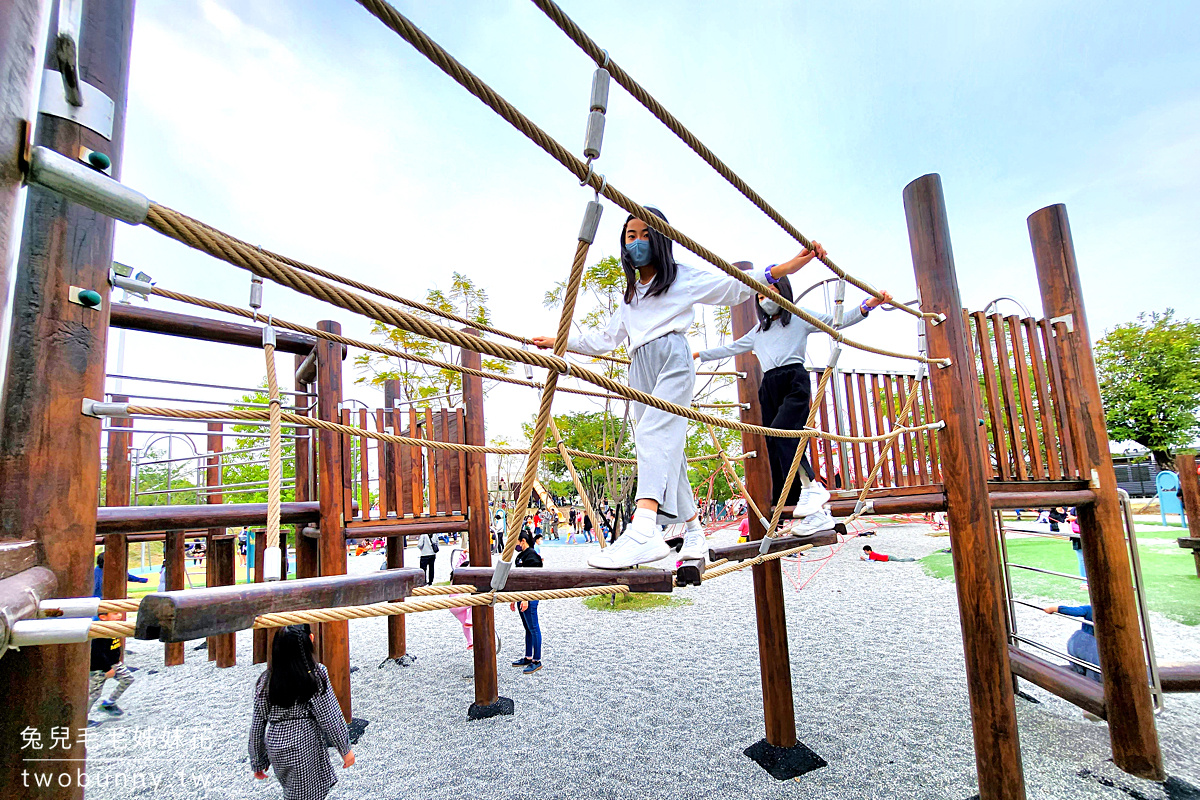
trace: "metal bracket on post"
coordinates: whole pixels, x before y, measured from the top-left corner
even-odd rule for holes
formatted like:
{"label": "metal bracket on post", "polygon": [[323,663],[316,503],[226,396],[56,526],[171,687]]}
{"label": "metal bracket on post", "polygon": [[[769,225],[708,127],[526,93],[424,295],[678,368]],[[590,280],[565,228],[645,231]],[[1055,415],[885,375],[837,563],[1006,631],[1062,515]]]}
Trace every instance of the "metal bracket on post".
{"label": "metal bracket on post", "polygon": [[93,400],[85,397],[82,402],[82,414],[96,418],[115,417],[129,417],[128,407],[129,403],[122,403],[104,402]]}
{"label": "metal bracket on post", "polygon": [[93,169],[44,146],[32,147],[27,181],[51,190],[100,213],[134,225],[143,224],[149,211],[150,201],[146,196]]}
{"label": "metal bracket on post", "polygon": [[501,560],[495,565],[491,584],[492,590],[498,592],[503,590],[506,584],[508,577],[514,563]]}
{"label": "metal bracket on post", "polygon": [[1049,320],[1052,330],[1054,325],[1060,322],[1064,323],[1068,332],[1074,332],[1073,314],[1069,313],[1061,316],[1051,317]]}

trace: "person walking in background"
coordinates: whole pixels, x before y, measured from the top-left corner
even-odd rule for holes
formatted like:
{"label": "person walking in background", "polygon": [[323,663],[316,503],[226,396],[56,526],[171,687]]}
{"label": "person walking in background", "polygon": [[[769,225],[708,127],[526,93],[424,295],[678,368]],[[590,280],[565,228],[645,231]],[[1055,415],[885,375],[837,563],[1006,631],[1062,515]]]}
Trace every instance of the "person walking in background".
{"label": "person walking in background", "polygon": [[[88,715],[102,692],[106,681],[111,678],[116,679],[117,684],[107,700],[101,701],[101,709],[113,716],[120,716],[125,712],[115,703],[134,681],[133,675],[123,662],[121,643],[120,639],[102,638],[92,639],[89,679]],[[119,621],[123,615],[119,613],[99,614],[99,619],[105,621]],[[101,723],[88,720],[87,727],[96,727]]]}
{"label": "person walking in background", "polygon": [[863,553],[858,559],[864,561],[885,562],[915,562],[915,558],[891,556],[873,551],[872,546],[866,545],[862,547]]}
{"label": "person walking in background", "polygon": [[433,537],[428,534],[422,534],[418,541],[418,547],[420,555],[420,568],[425,571],[427,585],[433,585],[434,581],[436,557],[439,547]]}
{"label": "person walking in background", "polygon": [[1082,552],[1082,548],[1080,528],[1075,508],[1070,508],[1066,514],[1066,522],[1069,527],[1071,544],[1078,561],[1079,575],[1085,579],[1082,585],[1082,590],[1087,591],[1088,587],[1086,569]]}
{"label": "person walking in background", "polygon": [[249,759],[255,778],[265,780],[268,767],[272,768],[284,791],[285,800],[323,800],[337,781],[327,751],[327,741],[341,753],[344,769],[353,766],[355,761],[347,727],[338,701],[331,688],[325,666],[315,661],[309,624],[287,626],[276,633],[269,665],[256,684],[249,740]]}
{"label": "person walking in background", "polygon": [[[538,615],[538,600],[510,604],[510,610],[518,610],[525,630],[525,657],[511,663],[515,667],[523,667],[523,674],[531,674],[542,669],[542,635]],[[543,560],[534,547],[534,540],[523,535],[518,541],[517,546],[519,551],[514,563],[514,567],[543,568]]]}
{"label": "person walking in background", "polygon": [[[96,557],[96,566],[94,572],[94,576],[93,597],[102,597],[103,572],[105,553],[103,551]],[[127,581],[142,583],[148,583],[148,578],[139,576],[127,571]]]}

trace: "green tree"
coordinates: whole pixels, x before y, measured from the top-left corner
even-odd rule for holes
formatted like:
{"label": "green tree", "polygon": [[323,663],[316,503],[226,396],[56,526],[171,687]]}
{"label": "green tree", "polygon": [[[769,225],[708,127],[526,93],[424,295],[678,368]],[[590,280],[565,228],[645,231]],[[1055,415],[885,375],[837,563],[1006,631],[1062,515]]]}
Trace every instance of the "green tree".
{"label": "green tree", "polygon": [[[374,353],[364,353],[355,357],[354,364],[362,375],[355,382],[379,385],[390,379],[399,379],[405,399],[418,400],[459,392],[462,386],[462,374],[455,371]],[[487,293],[464,274],[454,271],[449,291],[433,288],[427,292],[424,303],[441,311],[467,318],[480,325],[492,325]],[[447,344],[417,335],[403,329],[376,322],[371,333],[382,340],[383,345],[419,356],[451,363],[455,361],[455,348]],[[506,374],[512,371],[507,361],[485,357],[481,362],[485,370]],[[406,309],[410,313],[439,324],[458,327],[455,323],[428,312]]]}
{"label": "green tree", "polygon": [[[618,423],[603,412],[574,412],[554,417],[565,445],[573,449],[625,458],[634,458],[631,432],[627,420],[616,437],[612,439]],[[617,464],[579,457],[571,457],[584,489],[594,506],[598,506],[603,496],[629,509],[636,486],[636,469],[631,465]],[[573,496],[576,492],[565,463],[557,453],[557,446],[551,433],[547,433],[539,478],[550,490],[552,486],[566,490],[561,493]],[[533,421],[522,426],[527,440],[533,436]],[[606,442],[618,441],[620,445],[606,450]]]}
{"label": "green tree", "polygon": [[[222,456],[222,485],[254,484],[223,492],[223,502],[252,503],[267,503],[268,488],[267,484],[269,472],[267,447],[269,440],[264,436],[270,431],[266,422],[259,424],[232,424],[231,429],[235,436],[232,447],[226,445],[225,449],[232,452]],[[295,439],[286,438],[292,429],[283,427],[284,438],[281,443],[283,488],[281,494],[282,502],[292,502],[295,497],[294,483],[295,473]],[[259,410],[267,404],[268,397],[264,387],[260,392],[243,395],[241,403],[230,406],[231,410]],[[249,452],[237,452],[259,447],[264,449]]]}
{"label": "green tree", "polygon": [[1171,469],[1172,452],[1191,443],[1200,431],[1200,323],[1175,319],[1173,308],[1161,314],[1155,312],[1138,314],[1137,321],[1121,324],[1106,332],[1095,346],[1096,363],[1109,433],[1114,439],[1135,441],[1150,450],[1160,467]]}
{"label": "green tree", "polygon": [[[190,504],[198,503],[196,464],[192,461],[177,461],[171,464],[159,463],[150,463],[138,467],[137,472],[136,490],[138,494],[135,505],[144,506],[152,506]],[[161,461],[167,457],[166,451],[154,449],[147,452],[138,460],[144,462]]]}

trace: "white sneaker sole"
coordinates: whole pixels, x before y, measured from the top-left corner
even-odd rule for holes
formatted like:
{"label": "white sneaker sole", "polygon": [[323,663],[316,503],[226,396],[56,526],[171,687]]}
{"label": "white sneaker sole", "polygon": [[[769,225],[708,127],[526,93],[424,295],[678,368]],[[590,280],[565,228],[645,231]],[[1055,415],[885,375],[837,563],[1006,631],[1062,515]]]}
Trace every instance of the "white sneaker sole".
{"label": "white sneaker sole", "polygon": [[619,560],[613,558],[610,551],[619,545],[614,544],[592,557],[588,559],[589,566],[598,569],[607,569],[611,570],[631,568],[639,565],[657,562],[670,555],[673,551],[663,540],[659,539],[655,542],[639,546],[637,550],[630,549],[628,555],[618,553]]}
{"label": "white sneaker sole", "polygon": [[810,495],[804,504],[799,504],[794,508],[793,517],[801,519],[808,516],[819,512],[825,504],[830,501],[831,497],[830,493],[826,490],[823,491],[819,490],[815,491],[810,489]]}

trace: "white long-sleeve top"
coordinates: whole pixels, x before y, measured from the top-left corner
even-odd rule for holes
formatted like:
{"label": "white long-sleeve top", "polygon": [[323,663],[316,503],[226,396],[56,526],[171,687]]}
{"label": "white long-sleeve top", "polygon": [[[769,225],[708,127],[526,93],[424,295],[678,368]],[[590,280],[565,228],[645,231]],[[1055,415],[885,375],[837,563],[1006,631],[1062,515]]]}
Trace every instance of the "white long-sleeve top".
{"label": "white long-sleeve top", "polygon": [[694,305],[701,304],[724,306],[735,305],[756,296],[756,291],[727,275],[698,269],[678,262],[676,279],[665,293],[652,297],[645,297],[649,284],[635,283],[636,296],[633,303],[620,305],[605,329],[581,334],[572,333],[567,340],[569,349],[593,355],[608,354],[628,339],[630,354],[646,343],[674,331],[685,335],[695,320]]}
{"label": "white long-sleeve top", "polygon": [[[783,366],[794,365],[803,365],[808,334],[820,329],[793,315],[786,327],[777,318],[765,332],[758,323],[747,333],[730,344],[701,351],[699,357],[702,362],[715,361],[737,354],[753,351],[760,361],[763,372]],[[844,313],[841,329],[861,322],[865,318],[860,305]],[[827,325],[833,326],[833,315],[820,313],[807,309],[803,309]]]}

